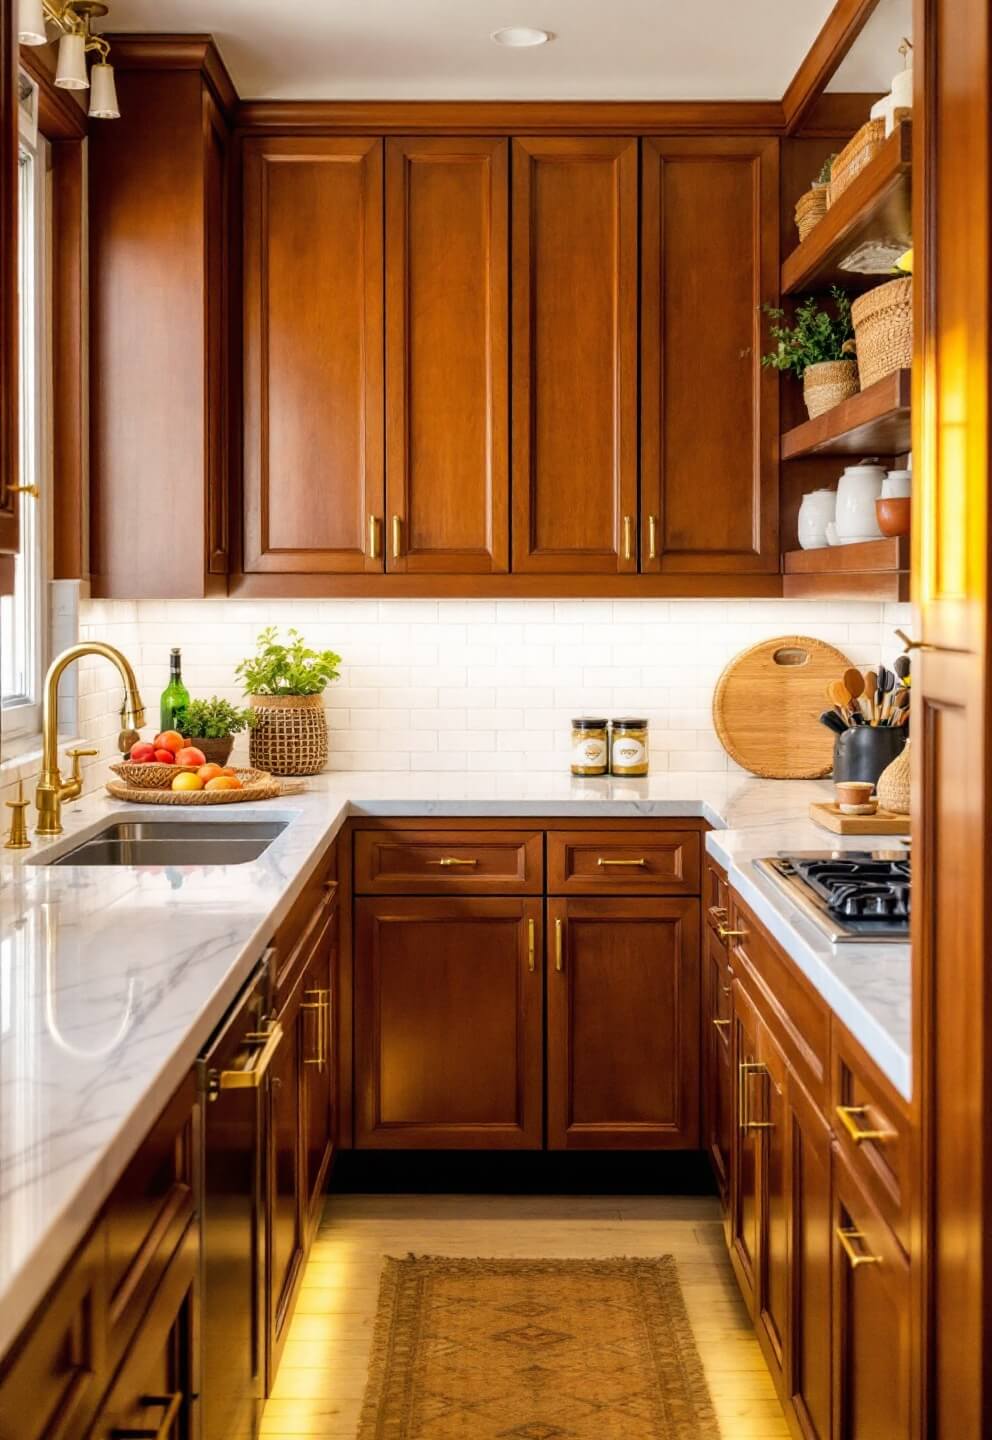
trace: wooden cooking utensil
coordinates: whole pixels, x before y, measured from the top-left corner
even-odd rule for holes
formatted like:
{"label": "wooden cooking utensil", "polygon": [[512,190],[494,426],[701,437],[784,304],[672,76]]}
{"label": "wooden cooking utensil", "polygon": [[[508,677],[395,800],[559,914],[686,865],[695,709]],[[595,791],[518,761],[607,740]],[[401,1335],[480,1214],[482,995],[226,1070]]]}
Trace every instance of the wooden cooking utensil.
{"label": "wooden cooking utensil", "polygon": [[864,694],[865,686],[864,677],[858,669],[851,667],[844,672],[843,682],[851,697],[855,701]]}
{"label": "wooden cooking utensil", "polygon": [[831,680],[826,687],[827,696],[830,700],[841,712],[845,719],[849,717],[849,706],[852,698],[843,681]]}
{"label": "wooden cooking utensil", "polygon": [[893,667],[894,672],[901,682],[905,682],[910,673],[911,667],[911,663],[910,658],[906,655],[900,655],[895,661]]}
{"label": "wooden cooking utensil", "polygon": [[819,718],[821,723],[837,734],[844,734],[849,727],[841,717],[837,714],[835,710],[829,710],[821,713]]}
{"label": "wooden cooking utensil", "polygon": [[878,679],[877,672],[873,670],[866,670],[863,675],[865,687],[865,697],[869,710],[868,718],[873,725],[878,721],[875,711],[875,697]]}
{"label": "wooden cooking utensil", "polygon": [[881,665],[878,672],[878,685],[876,693],[876,706],[879,723],[884,723],[889,709],[890,702],[889,697],[895,689],[895,677],[894,672]]}

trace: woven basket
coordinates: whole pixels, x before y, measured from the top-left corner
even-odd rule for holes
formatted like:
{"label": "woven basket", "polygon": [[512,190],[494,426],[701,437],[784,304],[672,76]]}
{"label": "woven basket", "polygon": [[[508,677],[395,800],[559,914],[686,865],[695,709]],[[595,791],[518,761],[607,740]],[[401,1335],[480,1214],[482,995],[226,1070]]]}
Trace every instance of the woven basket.
{"label": "woven basket", "polygon": [[156,804],[172,806],[213,806],[275,798],[281,793],[280,786],[270,775],[251,768],[237,768],[236,775],[242,782],[242,790],[223,790],[175,791],[166,789],[131,786],[118,781],[107,782],[106,789],[113,797],[140,804]]}
{"label": "woven basket", "polygon": [[876,787],[879,803],[882,808],[895,815],[906,815],[910,813],[910,743],[908,739],[903,749],[881,774]]}
{"label": "woven basket", "polygon": [[274,775],[311,775],[320,772],[326,764],[328,753],[328,737],[322,695],[303,696],[254,696],[249,698],[249,705],[256,711],[257,723],[250,733],[250,764]]}
{"label": "woven basket", "polygon": [[808,367],[803,376],[804,399],[808,413],[811,419],[831,409],[836,405],[858,392],[858,364],[853,360],[841,360],[815,364]]}
{"label": "woven basket", "polygon": [[837,156],[831,165],[831,177],[828,189],[828,207],[834,205],[839,197],[850,185],[856,177],[871,161],[882,147],[885,137],[885,123],[883,118],[866,122]]}
{"label": "woven basket", "polygon": [[121,761],[110,766],[111,770],[127,785],[147,789],[168,789],[177,773],[196,773],[199,766],[180,766],[152,762],[148,763],[140,762]]}
{"label": "woven basket", "polygon": [[815,183],[811,189],[801,196],[795,207],[795,219],[801,243],[826,214],[828,206],[827,199],[827,184]]}
{"label": "woven basket", "polygon": [[866,388],[896,370],[911,367],[913,356],[912,277],[905,277],[890,281],[869,291],[852,303],[852,320],[855,328],[858,358],[862,387]]}

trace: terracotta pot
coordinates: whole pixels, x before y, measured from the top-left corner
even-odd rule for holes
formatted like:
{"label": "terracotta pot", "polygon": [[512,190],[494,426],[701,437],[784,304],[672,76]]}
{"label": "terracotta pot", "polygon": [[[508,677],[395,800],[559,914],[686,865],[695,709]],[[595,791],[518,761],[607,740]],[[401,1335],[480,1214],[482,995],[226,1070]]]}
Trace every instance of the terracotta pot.
{"label": "terracotta pot", "polygon": [[214,763],[224,766],[228,764],[234,745],[234,737],[229,735],[224,737],[210,738],[198,738],[190,742],[202,751],[208,763]]}
{"label": "terracotta pot", "polygon": [[911,499],[907,497],[882,497],[876,500],[876,513],[878,525],[884,535],[890,537],[904,536],[910,534],[911,518]]}

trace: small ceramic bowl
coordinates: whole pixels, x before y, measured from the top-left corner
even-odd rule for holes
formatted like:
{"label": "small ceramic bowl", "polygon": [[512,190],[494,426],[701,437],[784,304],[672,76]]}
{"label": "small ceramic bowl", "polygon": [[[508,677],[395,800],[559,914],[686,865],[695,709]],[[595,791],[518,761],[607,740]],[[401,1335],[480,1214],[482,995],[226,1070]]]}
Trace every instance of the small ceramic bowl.
{"label": "small ceramic bowl", "polygon": [[911,499],[907,497],[883,497],[876,500],[876,519],[884,536],[893,537],[908,535],[910,531],[911,517]]}
{"label": "small ceramic bowl", "polygon": [[838,807],[842,809],[846,806],[852,806],[857,807],[866,805],[870,802],[875,786],[870,782],[858,781],[837,781],[835,785]]}

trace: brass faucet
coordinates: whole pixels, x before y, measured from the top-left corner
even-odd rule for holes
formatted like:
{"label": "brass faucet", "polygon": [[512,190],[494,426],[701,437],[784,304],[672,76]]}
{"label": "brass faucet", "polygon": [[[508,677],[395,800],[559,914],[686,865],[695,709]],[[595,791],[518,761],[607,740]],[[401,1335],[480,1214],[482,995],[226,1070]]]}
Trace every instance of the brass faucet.
{"label": "brass faucet", "polygon": [[125,685],[125,704],[128,723],[138,730],[145,722],[144,708],[132,667],[123,654],[115,648],[102,642],[91,641],[78,644],[64,651],[52,663],[46,675],[43,705],[43,752],[41,772],[35,795],[35,802],[38,814],[36,834],[48,836],[62,833],[61,806],[64,801],[77,798],[82,791],[81,757],[97,751],[80,749],[69,751],[73,764],[70,779],[63,782],[58,763],[58,686],[62,674],[69,664],[87,655],[103,656],[114,664],[120,673]]}

